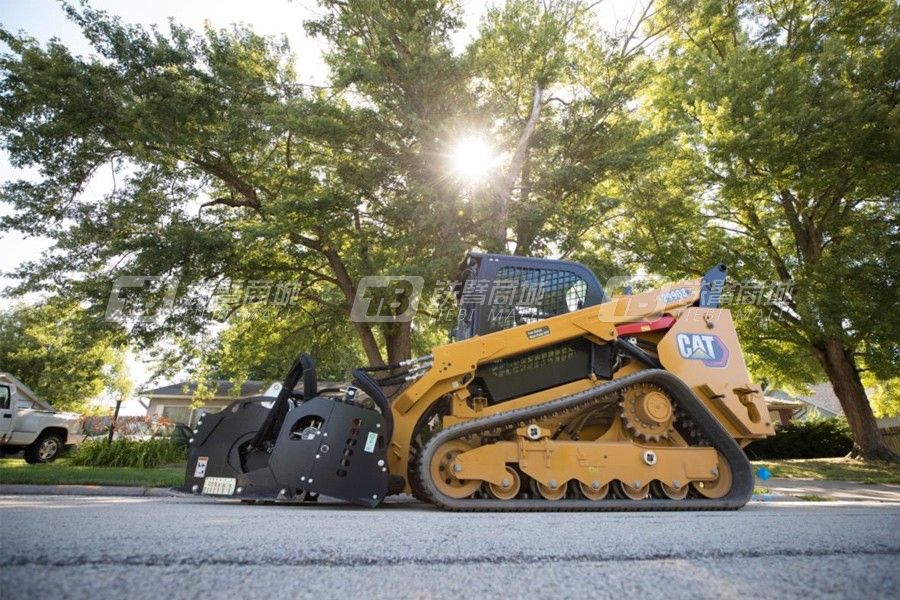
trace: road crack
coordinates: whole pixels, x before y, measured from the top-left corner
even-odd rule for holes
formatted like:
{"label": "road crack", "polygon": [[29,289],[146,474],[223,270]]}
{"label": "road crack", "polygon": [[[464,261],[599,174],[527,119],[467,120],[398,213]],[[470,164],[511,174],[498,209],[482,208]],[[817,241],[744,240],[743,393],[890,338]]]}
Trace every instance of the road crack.
{"label": "road crack", "polygon": [[530,555],[494,556],[485,555],[438,558],[416,557],[387,557],[383,558],[361,557],[334,558],[330,557],[305,557],[301,558],[275,557],[256,558],[252,557],[220,558],[192,557],[174,557],[154,554],[122,557],[108,556],[81,556],[55,557],[43,555],[6,557],[0,561],[2,567],[38,566],[43,567],[119,566],[140,567],[266,566],[271,567],[343,567],[428,566],[512,566],[551,562],[557,564],[650,562],[680,560],[717,560],[736,559],[849,556],[900,555],[900,546],[870,546],[863,548],[852,548],[836,550],[818,549],[757,550],[743,550],[724,552],[661,552],[632,556],[613,556],[596,553],[579,554],[563,556]]}

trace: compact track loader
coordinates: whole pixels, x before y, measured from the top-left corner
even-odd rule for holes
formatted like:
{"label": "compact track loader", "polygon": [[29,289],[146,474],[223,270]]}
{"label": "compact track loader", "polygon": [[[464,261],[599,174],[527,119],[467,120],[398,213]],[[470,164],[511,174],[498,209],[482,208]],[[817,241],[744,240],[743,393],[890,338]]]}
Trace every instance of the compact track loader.
{"label": "compact track loader", "polygon": [[[276,394],[236,401],[221,412],[204,416],[191,440],[185,485],[186,491],[249,501],[307,502],[323,495],[374,508],[388,495],[406,492],[448,510],[692,510],[741,508],[751,497],[754,475],[741,447],[774,433],[761,391],[750,381],[729,311],[717,307],[727,268],[716,265],[702,279],[678,283],[657,291],[607,298],[593,272],[575,262],[468,253],[460,275],[471,284],[458,292],[460,319],[452,343],[434,348],[431,354],[394,364],[356,369],[350,386],[319,390],[313,359],[302,353]],[[539,291],[524,302],[521,294],[504,296],[501,308],[484,301],[485,296],[527,288]]]}

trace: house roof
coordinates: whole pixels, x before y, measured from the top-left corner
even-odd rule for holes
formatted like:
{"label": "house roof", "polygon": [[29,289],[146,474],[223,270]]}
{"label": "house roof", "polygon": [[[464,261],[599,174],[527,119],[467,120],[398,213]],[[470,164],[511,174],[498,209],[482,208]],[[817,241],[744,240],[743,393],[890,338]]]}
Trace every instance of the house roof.
{"label": "house roof", "polygon": [[798,409],[803,407],[804,403],[800,401],[771,396],[765,396],[764,399],[768,408],[771,409]]}
{"label": "house roof", "polygon": [[[226,380],[216,380],[210,383],[215,387],[214,398],[240,398],[262,394],[267,390],[270,384],[261,381],[253,380],[246,381],[241,385],[239,390],[235,390],[233,382]],[[147,390],[142,390],[139,395],[150,397],[192,397],[197,389],[197,382],[182,382]]]}
{"label": "house roof", "polygon": [[833,415],[843,415],[843,410],[837,397],[830,383],[827,382],[811,386],[812,394],[799,396],[796,399],[811,405],[823,412]]}
{"label": "house roof", "polygon": [[896,428],[900,428],[900,415],[892,417],[877,419],[877,424],[880,429]]}
{"label": "house roof", "polygon": [[793,396],[782,390],[771,390],[766,392],[766,398],[767,402],[774,401],[780,401],[799,402],[818,411],[822,416],[827,417],[840,416],[844,414],[839,400],[835,394],[830,383],[826,382],[821,384],[810,385],[810,393],[806,394]]}

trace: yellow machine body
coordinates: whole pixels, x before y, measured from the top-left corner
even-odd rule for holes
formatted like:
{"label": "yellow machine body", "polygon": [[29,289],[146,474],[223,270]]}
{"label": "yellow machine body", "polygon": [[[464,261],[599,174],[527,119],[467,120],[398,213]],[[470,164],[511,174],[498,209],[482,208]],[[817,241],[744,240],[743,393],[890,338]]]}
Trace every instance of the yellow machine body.
{"label": "yellow machine body", "polygon": [[[617,325],[646,323],[645,330],[630,334],[633,338],[650,340],[658,347],[658,359],[664,369],[682,380],[740,445],[775,433],[760,389],[750,381],[729,310],[695,307],[701,284],[700,280],[678,283],[664,290],[615,298],[604,304],[434,348],[432,368],[395,398],[392,405],[395,427],[388,451],[390,472],[407,480],[406,491],[410,492],[411,450],[416,428],[434,404],[449,396],[451,409],[441,417],[443,428],[539,404],[606,383],[592,376],[488,406],[470,393],[469,385],[480,365],[511,358],[581,336],[597,344],[611,344],[618,336]],[[483,444],[477,438],[454,444],[445,465],[444,492],[460,499],[468,496],[484,485],[494,489],[496,497],[511,496],[519,472],[538,482],[538,495],[553,500],[572,482],[582,488],[586,497],[603,493],[616,481],[627,497],[645,497],[651,482],[659,482],[677,499],[690,483],[701,493],[729,483],[721,481],[721,461],[713,447],[690,446],[672,426],[673,406],[662,390],[636,390],[623,394],[622,417],[613,419],[608,426],[582,433],[577,440],[552,437],[567,417],[563,414],[536,421],[501,440]],[[616,372],[614,378],[625,377],[646,368],[636,360]],[[652,323],[663,319],[674,320],[666,330],[653,330]],[[429,465],[438,480],[441,464]],[[674,299],[666,301],[668,291],[681,290]]]}

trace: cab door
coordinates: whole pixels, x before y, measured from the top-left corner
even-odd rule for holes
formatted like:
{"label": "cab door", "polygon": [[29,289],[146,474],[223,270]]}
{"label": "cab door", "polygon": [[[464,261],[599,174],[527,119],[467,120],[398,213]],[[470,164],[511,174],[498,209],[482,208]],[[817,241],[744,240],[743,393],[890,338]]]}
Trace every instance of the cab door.
{"label": "cab door", "polygon": [[12,401],[12,390],[10,386],[6,384],[0,384],[0,443],[5,443],[11,435],[12,431],[14,407]]}

